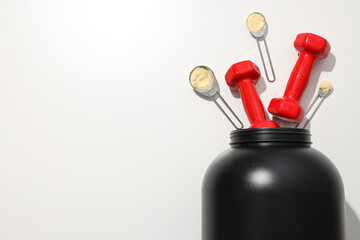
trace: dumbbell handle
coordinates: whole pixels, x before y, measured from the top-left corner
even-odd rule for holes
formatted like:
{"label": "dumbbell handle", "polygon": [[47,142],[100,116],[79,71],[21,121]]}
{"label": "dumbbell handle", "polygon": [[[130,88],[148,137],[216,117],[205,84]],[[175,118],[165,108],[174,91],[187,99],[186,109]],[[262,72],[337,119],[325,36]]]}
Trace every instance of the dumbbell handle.
{"label": "dumbbell handle", "polygon": [[300,51],[298,60],[297,61],[290,76],[289,81],[288,81],[284,95],[284,98],[290,99],[296,102],[298,102],[300,99],[308,83],[311,72],[316,58],[315,55],[310,52],[306,51]]}
{"label": "dumbbell handle", "polygon": [[266,118],[263,106],[261,101],[256,90],[253,82],[252,79],[248,78],[249,79],[243,79],[239,81],[238,80],[237,87],[239,88],[244,108],[249,120],[252,125],[257,122],[265,121],[267,119]]}

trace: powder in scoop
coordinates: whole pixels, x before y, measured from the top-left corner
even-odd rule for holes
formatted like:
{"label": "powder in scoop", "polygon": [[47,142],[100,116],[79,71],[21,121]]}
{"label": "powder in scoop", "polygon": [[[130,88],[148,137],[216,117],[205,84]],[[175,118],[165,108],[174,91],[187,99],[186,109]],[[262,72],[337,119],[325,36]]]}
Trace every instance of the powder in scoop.
{"label": "powder in scoop", "polygon": [[332,89],[332,85],[329,81],[325,81],[320,84],[320,89],[324,92],[330,92]]}
{"label": "powder in scoop", "polygon": [[200,66],[198,67],[197,67],[193,70],[192,71],[190,75],[190,82],[192,86],[195,90],[202,91],[206,91],[208,90],[213,86],[214,82],[214,76],[211,70],[205,67],[201,66]]}
{"label": "powder in scoop", "polygon": [[250,31],[256,32],[261,30],[265,27],[266,23],[265,18],[262,14],[258,13],[251,13],[247,19],[247,25]]}

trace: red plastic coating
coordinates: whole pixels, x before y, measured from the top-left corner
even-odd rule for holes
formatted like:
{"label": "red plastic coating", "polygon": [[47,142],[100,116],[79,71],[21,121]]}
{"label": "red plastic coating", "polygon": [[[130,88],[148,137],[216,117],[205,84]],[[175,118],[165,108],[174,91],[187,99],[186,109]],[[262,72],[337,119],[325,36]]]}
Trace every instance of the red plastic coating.
{"label": "red plastic coating", "polygon": [[245,61],[234,64],[230,67],[225,76],[226,81],[228,85],[232,88],[239,88],[240,92],[243,103],[244,108],[249,120],[251,124],[250,128],[269,128],[278,127],[280,126],[273,121],[267,120],[262,103],[255,88],[254,84],[256,84],[261,74],[258,67],[250,61]]}
{"label": "red plastic coating", "polygon": [[330,46],[327,40],[314,34],[308,33],[304,33],[298,35],[294,43],[295,48],[299,51],[299,58],[292,72],[288,81],[284,95],[282,98],[273,98],[269,105],[268,111],[274,115],[286,121],[293,122],[301,122],[304,117],[304,109],[299,104],[300,99],[308,83],[314,63],[316,59],[325,59],[329,54],[330,50]]}

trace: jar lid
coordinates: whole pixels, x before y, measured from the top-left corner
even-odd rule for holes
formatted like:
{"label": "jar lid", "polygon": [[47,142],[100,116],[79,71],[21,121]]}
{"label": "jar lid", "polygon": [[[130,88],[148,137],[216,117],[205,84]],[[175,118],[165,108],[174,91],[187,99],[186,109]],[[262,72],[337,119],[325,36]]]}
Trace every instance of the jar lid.
{"label": "jar lid", "polygon": [[281,142],[290,143],[298,143],[311,144],[311,134],[308,129],[292,128],[255,128],[253,129],[245,129],[235,130],[231,132],[230,137],[231,140],[230,145],[233,145],[249,143],[277,143]]}

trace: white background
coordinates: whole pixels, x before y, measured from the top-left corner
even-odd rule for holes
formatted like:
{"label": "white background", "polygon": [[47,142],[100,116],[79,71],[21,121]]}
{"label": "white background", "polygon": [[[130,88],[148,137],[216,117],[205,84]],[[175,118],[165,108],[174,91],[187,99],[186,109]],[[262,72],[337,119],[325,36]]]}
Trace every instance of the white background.
{"label": "white background", "polygon": [[94,239],[153,240],[200,240],[200,195],[202,178],[207,167],[215,156],[228,147],[229,133],[233,128],[212,102],[205,101],[194,94],[188,82],[188,75],[192,68],[202,64],[211,67],[217,76],[223,96],[249,127],[241,101],[233,97],[224,81],[224,74],[233,63],[249,59],[255,62],[264,74],[255,40],[248,32],[245,22],[250,12],[259,11],[265,15],[269,26],[267,39],[278,81],[272,84],[261,79],[257,87],[266,108],[272,97],[282,96],[288,78],[298,56],[293,44],[297,33],[312,32],[327,38],[332,46],[332,54],[328,59],[317,62],[308,88],[301,103],[306,108],[321,81],[327,80],[333,83],[335,91],[323,104],[311,124],[313,146],[327,155],[339,169],[346,187],[348,240],[359,240],[360,222],[356,215],[360,208],[359,145],[360,127],[359,94],[360,82],[358,78],[360,49],[359,44],[360,3],[356,1],[305,0],[301,1],[238,1],[181,0],[174,1],[56,0],[0,0],[0,239],[11,240]]}

